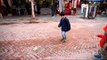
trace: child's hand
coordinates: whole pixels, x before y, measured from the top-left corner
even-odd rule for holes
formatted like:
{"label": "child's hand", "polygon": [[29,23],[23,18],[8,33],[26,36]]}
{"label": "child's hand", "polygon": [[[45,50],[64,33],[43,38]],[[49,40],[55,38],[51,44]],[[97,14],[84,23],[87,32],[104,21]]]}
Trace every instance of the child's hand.
{"label": "child's hand", "polygon": [[104,35],[99,35],[101,34],[97,35],[97,37],[103,38]]}
{"label": "child's hand", "polygon": [[99,37],[99,35],[95,35],[98,37]]}

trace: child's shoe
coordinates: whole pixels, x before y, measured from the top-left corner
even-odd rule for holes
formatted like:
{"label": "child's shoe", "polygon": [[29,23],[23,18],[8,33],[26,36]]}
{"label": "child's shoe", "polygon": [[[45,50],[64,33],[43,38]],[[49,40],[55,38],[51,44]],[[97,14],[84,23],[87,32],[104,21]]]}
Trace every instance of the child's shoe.
{"label": "child's shoe", "polygon": [[101,56],[102,55],[98,54],[93,55],[97,58],[101,58]]}
{"label": "child's shoe", "polygon": [[98,60],[104,60],[102,58],[98,58]]}

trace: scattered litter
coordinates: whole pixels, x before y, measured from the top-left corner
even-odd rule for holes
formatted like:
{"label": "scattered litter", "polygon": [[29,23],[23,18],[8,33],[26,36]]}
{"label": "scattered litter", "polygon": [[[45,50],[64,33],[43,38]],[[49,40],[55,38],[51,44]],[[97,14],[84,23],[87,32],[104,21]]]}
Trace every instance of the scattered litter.
{"label": "scattered litter", "polygon": [[41,46],[37,46],[33,48],[33,51],[37,51],[40,47]]}

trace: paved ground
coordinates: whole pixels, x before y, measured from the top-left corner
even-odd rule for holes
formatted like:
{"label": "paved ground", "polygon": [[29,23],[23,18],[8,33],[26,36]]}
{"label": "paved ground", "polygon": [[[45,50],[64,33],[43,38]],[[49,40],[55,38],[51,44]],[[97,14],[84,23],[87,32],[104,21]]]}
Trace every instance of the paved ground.
{"label": "paved ground", "polygon": [[57,27],[58,23],[58,22],[60,19],[60,17],[56,16],[55,17],[43,16],[38,16],[38,22],[41,22],[39,23],[28,23],[31,18],[29,17],[20,18],[16,19],[17,18],[12,18],[6,19],[8,18],[2,19],[0,21],[1,21],[0,24],[0,60],[97,60],[92,56],[97,52],[98,48],[98,43],[100,39],[96,37],[96,35],[103,32],[101,28],[105,25],[107,24],[107,18],[105,17],[98,17],[95,19],[84,19],[79,17],[81,16],[68,16],[68,17],[70,20],[72,26],[72,30],[67,33],[67,42],[65,43],[63,43],[59,40],[61,40],[60,28]]}

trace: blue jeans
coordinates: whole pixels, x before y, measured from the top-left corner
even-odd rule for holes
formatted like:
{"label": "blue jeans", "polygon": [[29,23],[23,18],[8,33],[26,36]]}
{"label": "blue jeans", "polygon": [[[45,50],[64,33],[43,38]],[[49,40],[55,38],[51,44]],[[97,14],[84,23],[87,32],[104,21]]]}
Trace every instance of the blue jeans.
{"label": "blue jeans", "polygon": [[66,40],[66,32],[64,31],[61,32],[63,40]]}

